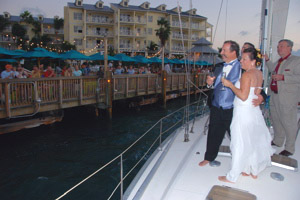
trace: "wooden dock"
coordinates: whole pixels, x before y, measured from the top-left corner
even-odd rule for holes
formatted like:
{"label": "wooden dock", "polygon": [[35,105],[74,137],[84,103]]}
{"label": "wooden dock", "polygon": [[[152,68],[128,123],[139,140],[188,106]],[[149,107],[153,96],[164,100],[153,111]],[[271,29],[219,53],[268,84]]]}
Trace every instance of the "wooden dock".
{"label": "wooden dock", "polygon": [[[178,96],[178,91],[185,91],[187,84],[186,75],[183,73],[175,73],[169,74],[163,73],[163,75],[151,74],[127,75],[108,75],[106,79],[95,76],[69,77],[44,78],[36,79],[22,79],[0,80],[0,119],[7,118],[12,118],[20,116],[33,115],[37,113],[74,107],[94,104],[99,107],[112,107],[112,101],[142,96],[146,96],[158,94],[165,102],[171,96],[166,93],[177,93],[177,96],[173,94],[174,98]],[[205,85],[205,80],[206,74],[192,74],[191,79],[195,85],[201,88]]]}

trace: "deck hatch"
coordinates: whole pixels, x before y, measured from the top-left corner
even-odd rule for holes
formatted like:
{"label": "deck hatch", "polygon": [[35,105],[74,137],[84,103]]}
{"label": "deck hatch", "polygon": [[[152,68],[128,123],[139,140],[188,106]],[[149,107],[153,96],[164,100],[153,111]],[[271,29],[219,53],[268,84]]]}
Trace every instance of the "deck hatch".
{"label": "deck hatch", "polygon": [[298,164],[297,160],[294,159],[289,157],[276,154],[275,154],[271,157],[272,165],[275,166],[283,168],[297,172],[298,170]]}
{"label": "deck hatch", "polygon": [[225,186],[222,186],[214,185],[210,191],[206,198],[206,200],[256,200],[257,198],[256,196],[246,191],[241,190]]}

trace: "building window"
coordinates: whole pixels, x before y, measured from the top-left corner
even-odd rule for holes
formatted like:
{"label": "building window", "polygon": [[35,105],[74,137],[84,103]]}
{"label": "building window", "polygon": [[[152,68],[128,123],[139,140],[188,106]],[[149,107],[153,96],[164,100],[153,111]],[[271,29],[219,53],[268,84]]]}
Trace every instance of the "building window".
{"label": "building window", "polygon": [[82,39],[74,39],[74,45],[76,45],[81,46],[82,44]]}
{"label": "building window", "polygon": [[82,33],[82,26],[74,26],[74,33]]}
{"label": "building window", "polygon": [[74,20],[82,20],[82,13],[78,13],[74,12]]}
{"label": "building window", "polygon": [[164,11],[167,9],[163,6],[162,9]]}
{"label": "building window", "polygon": [[153,22],[153,16],[148,16],[148,22]]}
{"label": "building window", "polygon": [[152,28],[148,28],[148,35],[152,35]]}

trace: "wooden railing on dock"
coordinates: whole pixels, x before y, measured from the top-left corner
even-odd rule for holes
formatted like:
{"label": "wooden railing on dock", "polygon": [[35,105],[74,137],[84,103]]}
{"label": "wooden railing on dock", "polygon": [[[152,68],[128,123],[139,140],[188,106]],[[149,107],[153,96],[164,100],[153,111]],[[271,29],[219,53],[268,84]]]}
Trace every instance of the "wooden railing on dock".
{"label": "wooden railing on dock", "polygon": [[[10,118],[22,115],[30,115],[35,113],[78,106],[99,103],[106,103],[107,85],[108,84],[113,84],[112,99],[116,100],[146,95],[157,94],[161,93],[162,89],[162,77],[156,74],[144,74],[140,75],[114,75],[111,82],[108,83],[106,79],[95,76],[71,77],[44,78],[36,79],[22,79],[0,80],[0,118]],[[185,89],[187,85],[186,79],[186,75],[181,73],[167,74],[166,92],[168,92]],[[191,78],[197,86],[204,86],[206,74],[195,74],[196,79]]]}

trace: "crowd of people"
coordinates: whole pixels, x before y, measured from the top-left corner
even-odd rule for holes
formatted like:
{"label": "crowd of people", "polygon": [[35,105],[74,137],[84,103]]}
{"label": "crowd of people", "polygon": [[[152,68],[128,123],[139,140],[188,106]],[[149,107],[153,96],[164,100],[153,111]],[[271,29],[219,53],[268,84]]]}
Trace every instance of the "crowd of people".
{"label": "crowd of people", "polygon": [[[85,62],[80,65],[74,64],[76,65],[71,66],[55,67],[55,68],[49,65],[45,68],[44,64],[40,64],[40,66],[34,65],[31,71],[27,70],[20,64],[16,67],[12,65],[8,64],[5,66],[5,70],[1,71],[1,79],[26,78],[38,78],[65,77],[75,77],[82,76],[97,75],[102,76],[104,73],[104,66],[96,66],[97,71],[92,71],[88,63]],[[114,75],[129,74],[129,75],[136,74],[161,74],[161,68],[157,66],[144,65],[138,66],[131,65],[127,66],[128,65],[122,65],[121,61],[114,65],[111,61],[108,66],[108,70],[112,72]],[[185,72],[184,66],[176,67],[169,64],[165,64],[165,69],[167,73],[180,73]],[[210,71],[208,67],[201,67],[197,66],[196,68],[191,68],[192,72],[202,73],[206,73]]]}
{"label": "crowd of people", "polygon": [[60,76],[66,77],[75,76],[87,76],[89,75],[91,71],[87,64],[88,63],[83,63],[80,67],[78,65],[67,67],[68,66],[64,66],[62,69],[58,67],[57,66],[56,70],[50,65],[48,65],[45,69],[43,64],[40,64],[40,66],[34,65],[32,71],[26,70],[19,64],[17,68],[9,64],[5,65],[5,70],[1,72],[1,78],[4,79],[25,78],[48,78]]}

